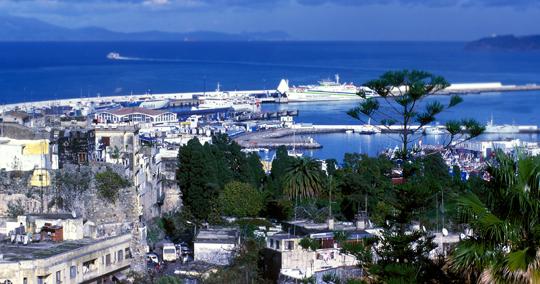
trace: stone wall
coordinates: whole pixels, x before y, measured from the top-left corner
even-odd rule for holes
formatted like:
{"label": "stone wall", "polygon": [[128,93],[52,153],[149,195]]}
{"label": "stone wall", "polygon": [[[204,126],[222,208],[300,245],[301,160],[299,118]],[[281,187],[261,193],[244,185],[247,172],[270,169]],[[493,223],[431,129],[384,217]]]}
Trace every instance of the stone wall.
{"label": "stone wall", "polygon": [[[97,232],[97,237],[106,237],[128,232],[133,229],[133,222],[138,221],[137,207],[137,195],[133,186],[128,187],[120,190],[117,201],[113,203],[100,197],[97,192],[93,178],[97,172],[103,171],[108,167],[128,179],[123,166],[117,165],[95,164],[91,166],[72,167],[66,167],[61,171],[70,172],[68,171],[87,170],[91,178],[87,188],[81,190],[81,192],[72,196],[57,192],[56,185],[54,181],[51,187],[43,188],[44,212],[49,213],[71,213],[72,210],[86,221],[90,221],[95,225]],[[14,176],[9,173],[2,173],[0,177],[0,217],[8,217],[7,213],[9,201],[20,202],[24,209],[24,213],[41,213],[41,198],[40,189],[29,187],[27,181],[30,177],[30,173],[22,173],[18,176]],[[50,206],[56,195],[61,194],[64,198],[69,199],[73,203],[70,210],[56,205]],[[60,172],[56,171],[52,173],[52,180],[56,181],[56,176]]]}

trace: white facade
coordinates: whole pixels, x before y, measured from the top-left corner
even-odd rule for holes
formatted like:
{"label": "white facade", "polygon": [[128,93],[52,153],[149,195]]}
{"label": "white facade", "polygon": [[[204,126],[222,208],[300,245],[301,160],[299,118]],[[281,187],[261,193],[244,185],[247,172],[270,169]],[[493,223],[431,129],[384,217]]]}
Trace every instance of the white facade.
{"label": "white facade", "polygon": [[194,242],[194,260],[219,265],[229,265],[234,257],[240,240],[238,230],[235,228],[213,228],[211,229],[204,229],[199,232]]}
{"label": "white facade", "polygon": [[230,264],[234,256],[236,244],[218,243],[200,243],[195,242],[194,245],[194,261],[200,261],[218,265],[226,265]]}
{"label": "white facade", "polygon": [[123,109],[104,111],[95,114],[95,118],[98,123],[120,123],[124,122],[141,123],[169,123],[178,121],[177,115],[175,113],[141,108],[123,108]]}
{"label": "white facade", "polygon": [[331,248],[318,249],[314,251],[310,249],[303,249],[299,244],[301,238],[296,236],[287,236],[282,234],[278,234],[268,238],[267,243],[267,248],[280,253],[281,259],[281,266],[280,273],[289,277],[300,279],[311,277],[314,273],[334,268],[356,266],[358,263],[357,259],[352,255],[341,253],[337,244]]}
{"label": "white facade", "polygon": [[58,157],[47,139],[35,140],[21,140],[6,138],[0,138],[0,158],[0,169],[3,169],[7,171],[30,171],[36,169],[58,169]]}

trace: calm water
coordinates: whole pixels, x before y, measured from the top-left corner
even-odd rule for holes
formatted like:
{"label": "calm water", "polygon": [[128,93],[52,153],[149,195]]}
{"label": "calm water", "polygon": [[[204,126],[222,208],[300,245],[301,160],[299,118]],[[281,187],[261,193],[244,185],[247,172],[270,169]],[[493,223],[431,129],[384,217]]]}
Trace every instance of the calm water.
{"label": "calm water", "polygon": [[[540,83],[540,52],[469,52],[463,50],[463,43],[389,42],[354,42],[212,43],[0,43],[0,103],[5,103],[74,97],[152,92],[156,93],[213,90],[219,81],[225,90],[275,88],[281,78],[287,78],[295,85],[312,83],[323,78],[330,78],[338,72],[343,81],[351,81],[359,84],[376,77],[385,71],[395,69],[423,69],[445,77],[452,82],[477,82],[500,81],[506,84]],[[540,124],[539,106],[540,92],[524,93],[483,94],[466,96],[462,105],[440,116],[441,121],[455,117],[472,117],[484,122],[492,116],[496,123]],[[314,137],[325,146],[311,154],[319,157],[342,157],[344,152],[353,151],[375,153],[384,147],[395,145],[395,141],[387,136],[369,136],[332,134]],[[288,108],[300,110],[299,122],[308,122],[320,124],[349,124],[356,123],[344,113],[352,106],[350,102],[338,103],[326,103],[271,105],[263,106],[268,110]],[[126,61],[109,61],[105,55],[114,51],[124,56],[138,59]],[[523,139],[536,140],[536,136],[528,136]]]}

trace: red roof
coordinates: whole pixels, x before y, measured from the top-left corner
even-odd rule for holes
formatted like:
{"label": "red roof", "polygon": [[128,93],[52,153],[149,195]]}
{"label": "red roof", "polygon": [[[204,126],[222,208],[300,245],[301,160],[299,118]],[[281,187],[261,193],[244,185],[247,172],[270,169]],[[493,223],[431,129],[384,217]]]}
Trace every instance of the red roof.
{"label": "red roof", "polygon": [[129,107],[127,108],[122,108],[109,111],[104,111],[102,112],[107,112],[112,114],[121,116],[126,115],[138,113],[147,115],[152,116],[157,116],[162,114],[167,113],[167,112],[159,110],[155,110],[137,107]]}

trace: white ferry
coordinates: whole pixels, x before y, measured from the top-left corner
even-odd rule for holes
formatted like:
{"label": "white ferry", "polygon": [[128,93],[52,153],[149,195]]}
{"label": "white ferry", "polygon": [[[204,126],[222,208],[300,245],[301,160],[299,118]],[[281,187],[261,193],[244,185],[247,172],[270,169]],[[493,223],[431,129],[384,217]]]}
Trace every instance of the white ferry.
{"label": "white ferry", "polygon": [[335,74],[335,81],[327,80],[318,81],[319,85],[294,86],[290,88],[287,80],[283,79],[277,89],[279,93],[286,95],[289,102],[326,101],[351,100],[363,100],[358,94],[361,91],[365,91],[368,97],[376,96],[376,93],[372,90],[363,86],[358,87],[351,83],[340,83],[339,75]]}
{"label": "white ferry", "polygon": [[491,120],[487,122],[484,132],[486,134],[513,134],[518,133],[520,132],[519,127],[520,126],[515,125],[511,125],[507,124],[499,125],[494,124],[493,119],[491,116]]}
{"label": "white ferry", "polygon": [[170,103],[170,100],[166,99],[164,100],[150,100],[144,101],[138,106],[140,107],[148,109],[152,109],[156,110],[157,109],[161,109],[169,107]]}

